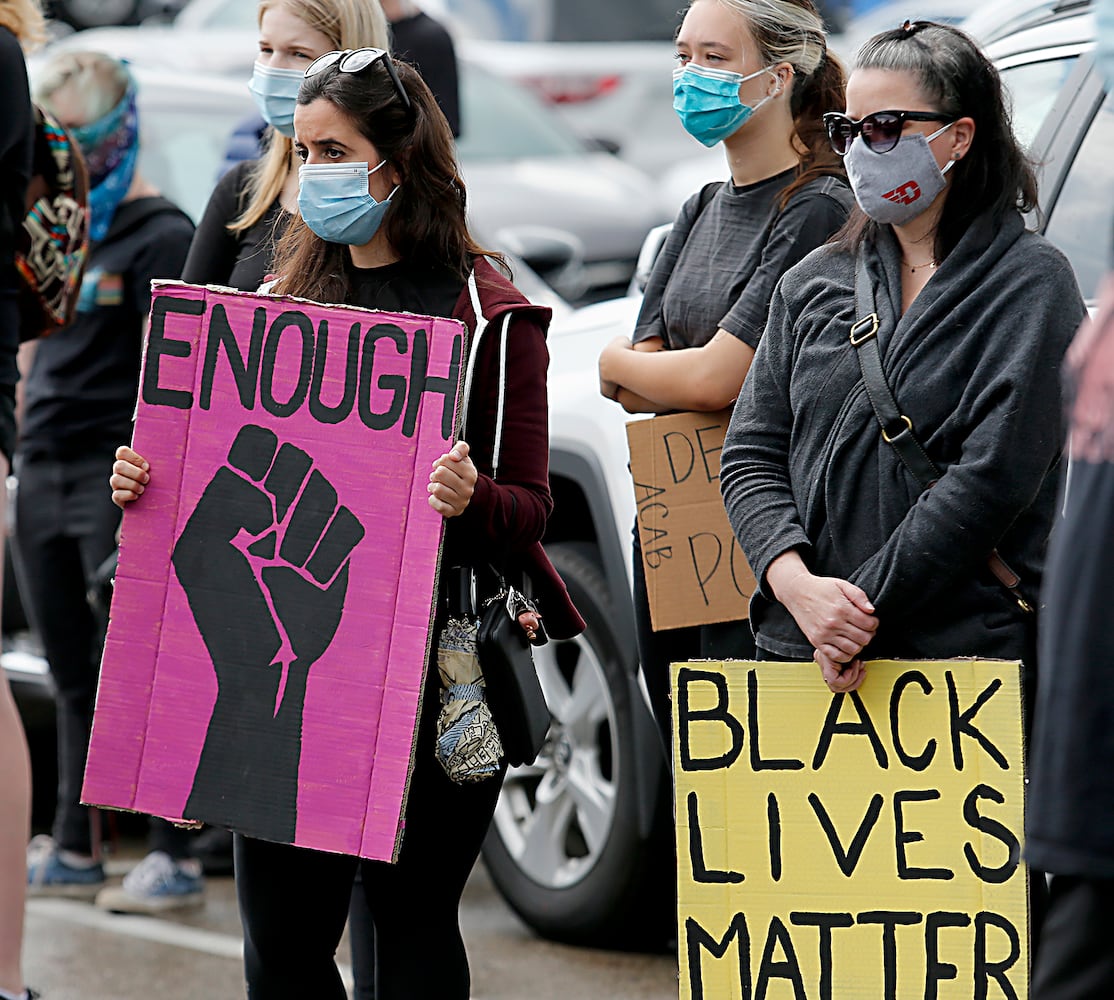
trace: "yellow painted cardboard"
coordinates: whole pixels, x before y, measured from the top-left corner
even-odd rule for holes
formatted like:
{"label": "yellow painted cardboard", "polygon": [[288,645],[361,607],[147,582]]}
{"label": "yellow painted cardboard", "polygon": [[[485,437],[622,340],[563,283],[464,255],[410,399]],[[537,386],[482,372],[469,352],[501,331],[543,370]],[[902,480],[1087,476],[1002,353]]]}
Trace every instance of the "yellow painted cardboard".
{"label": "yellow painted cardboard", "polygon": [[702,662],[673,665],[674,750],[679,886],[680,998],[795,1000],[956,1000],[1024,998],[1028,995],[1027,869],[1020,862],[1024,799],[1019,663],[1001,661],[871,661],[864,684],[855,695],[832,695],[811,663]]}
{"label": "yellow painted cardboard", "polygon": [[719,489],[720,452],[732,411],[725,410],[714,413],[682,413],[631,422],[626,426],[652,625],[655,631],[691,625],[746,619],[749,613],[749,599],[757,584],[727,520]]}

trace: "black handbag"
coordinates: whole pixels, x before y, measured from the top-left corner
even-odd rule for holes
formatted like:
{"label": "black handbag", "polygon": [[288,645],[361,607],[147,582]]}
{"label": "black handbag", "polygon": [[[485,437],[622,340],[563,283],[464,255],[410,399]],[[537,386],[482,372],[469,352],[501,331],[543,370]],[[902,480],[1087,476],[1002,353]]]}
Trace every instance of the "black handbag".
{"label": "black handbag", "polygon": [[532,648],[548,641],[543,628],[538,627],[533,640],[528,639],[526,631],[518,620],[522,612],[537,611],[532,602],[513,587],[504,586],[500,593],[485,602],[479,620],[477,636],[477,650],[484,677],[487,701],[502,743],[505,758],[511,766],[532,764],[542,747],[549,729],[551,717],[533,661]]}

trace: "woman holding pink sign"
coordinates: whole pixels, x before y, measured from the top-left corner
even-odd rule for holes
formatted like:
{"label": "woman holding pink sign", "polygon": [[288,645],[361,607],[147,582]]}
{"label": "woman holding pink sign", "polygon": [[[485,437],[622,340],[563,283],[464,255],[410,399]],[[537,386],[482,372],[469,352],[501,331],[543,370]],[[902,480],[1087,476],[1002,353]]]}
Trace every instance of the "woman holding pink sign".
{"label": "woman holding pink sign", "polygon": [[[435,462],[428,481],[429,513],[445,518],[441,589],[455,567],[485,567],[495,551],[507,553],[502,571],[529,577],[551,636],[570,637],[584,626],[540,544],[553,501],[549,492],[546,387],[548,310],[528,303],[473,240],[465,222],[465,189],[457,171],[451,132],[431,93],[415,71],[378,48],[327,53],[308,66],[295,113],[296,147],[301,158],[299,210],[276,249],[277,293],[380,310],[457,318],[471,331],[497,323],[504,337],[486,337],[479,345],[469,401],[468,441],[459,441]],[[434,759],[434,725],[439,705],[437,670],[429,668],[420,717],[400,855],[393,865],[236,836],[236,876],[244,932],[248,995],[257,1000],[346,997],[334,960],[357,870],[375,923],[377,987],[380,1000],[467,1000],[470,974],[458,921],[459,899],[494,810],[502,774],[468,786],[452,782]],[[141,497],[152,470],[131,448],[121,448],[112,475],[113,498],[122,506]]]}

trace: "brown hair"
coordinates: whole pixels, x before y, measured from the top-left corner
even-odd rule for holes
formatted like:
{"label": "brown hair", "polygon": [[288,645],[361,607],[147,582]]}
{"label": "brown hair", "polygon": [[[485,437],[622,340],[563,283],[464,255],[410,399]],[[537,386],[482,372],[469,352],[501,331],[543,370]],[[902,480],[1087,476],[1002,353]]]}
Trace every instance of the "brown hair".
{"label": "brown hair", "polygon": [[[359,73],[338,72],[334,65],[303,82],[298,97],[299,106],[325,99],[339,109],[401,177],[383,222],[383,232],[399,258],[445,268],[465,277],[471,272],[473,256],[487,254],[502,263],[502,257],[478,246],[467,228],[465,187],[457,168],[454,142],[448,123],[426,84],[410,65],[394,61],[397,76],[410,99],[410,109],[403,104],[385,67],[380,62]],[[344,302],[349,289],[350,258],[347,246],[326,242],[315,235],[301,218],[293,219],[276,247],[275,270],[280,276],[274,291],[327,302]]]}
{"label": "brown hair", "polygon": [[[997,220],[1014,210],[1029,211],[1037,206],[1037,184],[1034,169],[1013,133],[1010,114],[998,71],[969,36],[952,26],[926,22],[907,22],[905,26],[878,34],[866,42],[857,54],[856,67],[907,73],[915,77],[925,97],[939,111],[955,118],[970,117],[975,123],[975,133],[969,151],[949,171],[952,178],[934,239],[934,258],[941,262],[954,247],[976,217],[989,209]],[[835,240],[839,246],[852,251],[877,231],[878,225],[856,208]]]}
{"label": "brown hair", "polygon": [[[389,29],[378,0],[261,0],[258,7],[259,22],[269,9],[284,7],[309,27],[327,36],[335,49],[370,47],[389,49]],[[270,128],[265,152],[250,170],[243,199],[246,203],[241,215],[226,227],[234,233],[247,231],[261,220],[280,193],[289,173],[293,148],[293,139]]]}
{"label": "brown hair", "polygon": [[[842,109],[845,105],[845,72],[839,59],[828,50],[822,18],[811,0],[714,0],[746,20],[761,55],[763,64],[789,63],[795,70],[790,98],[790,109],[795,126],[799,164],[797,175],[781,194],[780,204],[783,209],[799,189],[819,176],[845,176],[842,161],[831,148],[821,117],[827,111]],[[691,0],[695,3],[709,0]]]}

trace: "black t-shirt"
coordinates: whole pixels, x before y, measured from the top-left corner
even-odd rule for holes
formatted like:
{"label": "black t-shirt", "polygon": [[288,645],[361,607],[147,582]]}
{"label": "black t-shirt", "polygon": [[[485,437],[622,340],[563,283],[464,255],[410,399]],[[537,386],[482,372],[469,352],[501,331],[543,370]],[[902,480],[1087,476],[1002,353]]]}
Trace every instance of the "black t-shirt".
{"label": "black t-shirt", "polygon": [[32,167],[33,149],[33,125],[28,81],[23,54],[17,39],[7,28],[0,27],[0,94],[4,94],[4,109],[0,117],[0,291],[18,288],[13,263],[17,232],[25,213],[26,193]]}
{"label": "black t-shirt", "polygon": [[140,368],[142,335],[151,302],[150,282],[155,278],[175,279],[180,276],[193,233],[193,224],[175,205],[160,197],[134,199],[120,205],[106,238],[92,248],[87,264],[75,319],[68,327],[40,341],[26,386],[20,452],[26,456],[77,457],[106,444],[115,445],[130,438]]}
{"label": "black t-shirt", "polygon": [[635,342],[659,336],[670,349],[704,346],[721,328],[755,348],[764,330],[775,285],[786,271],[827,240],[844,224],[854,200],[844,179],[826,176],[813,179],[795,192],[784,210],[779,207],[781,195],[794,177],[796,168],[741,188],[727,180],[702,210],[700,193],[687,200],[653,267],[645,292],[633,338]]}
{"label": "black t-shirt", "polygon": [[220,179],[210,198],[189,251],[181,279],[194,284],[217,284],[243,291],[256,291],[271,272],[275,242],[282,233],[290,217],[276,199],[257,223],[248,230],[237,233],[230,232],[226,226],[241,215],[247,204],[246,188],[250,172],[256,166],[255,161],[249,161],[237,165]]}
{"label": "black t-shirt", "polygon": [[409,63],[416,68],[432,92],[447,119],[454,136],[458,137],[461,133],[457,63],[452,38],[443,26],[423,12],[391,23],[393,56]]}
{"label": "black t-shirt", "polygon": [[450,317],[464,288],[464,280],[454,271],[401,261],[379,267],[350,269],[351,290],[349,304],[364,308],[390,312],[404,312],[427,316]]}

